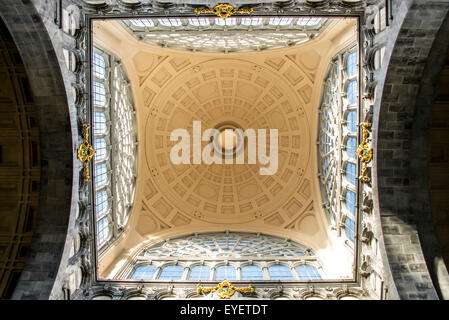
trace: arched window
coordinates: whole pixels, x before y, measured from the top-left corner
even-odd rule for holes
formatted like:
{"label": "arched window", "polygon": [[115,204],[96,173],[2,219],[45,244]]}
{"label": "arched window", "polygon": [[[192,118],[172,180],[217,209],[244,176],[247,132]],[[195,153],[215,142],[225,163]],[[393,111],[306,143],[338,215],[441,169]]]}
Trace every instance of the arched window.
{"label": "arched window", "polygon": [[107,196],[107,192],[103,190],[97,193],[96,194],[96,198],[95,203],[96,207],[95,209],[97,216],[104,212],[106,210],[107,206],[107,201],[108,197]]}
{"label": "arched window", "polygon": [[215,271],[215,275],[214,280],[220,281],[225,279],[228,280],[235,280],[236,278],[236,268],[233,266],[218,266]]}
{"label": "arched window", "polygon": [[184,270],[185,269],[181,266],[180,266],[171,265],[163,267],[163,268],[158,278],[160,280],[181,280]]}
{"label": "arched window", "polygon": [[181,26],[182,24],[180,19],[174,18],[164,18],[162,19],[158,19],[159,24],[166,27],[174,27]]}
{"label": "arched window", "polygon": [[106,168],[106,164],[102,163],[103,164],[97,164],[95,167],[95,183],[97,189],[98,187],[106,182],[107,175]]}
{"label": "arched window", "polygon": [[102,112],[94,112],[94,134],[101,134],[105,132],[106,130],[106,118],[104,113]]}
{"label": "arched window", "polygon": [[154,25],[153,21],[149,19],[133,19],[129,20],[132,25],[138,27],[153,27]]}
{"label": "arched window", "polygon": [[345,219],[345,233],[348,238],[350,241],[354,242],[354,228],[355,230],[354,220],[348,217],[347,216]]}
{"label": "arched window", "polygon": [[97,162],[104,159],[106,155],[106,142],[104,138],[96,138],[94,142],[95,146],[95,161]]}
{"label": "arched window", "polygon": [[234,26],[236,23],[236,19],[234,18],[220,19],[222,18],[215,18],[215,24],[221,26]]}
{"label": "arched window", "polygon": [[270,277],[270,280],[294,280],[292,273],[289,267],[282,265],[273,265],[268,268],[268,269]]}
{"label": "arched window", "polygon": [[246,17],[244,18],[242,18],[241,23],[242,25],[249,26],[257,26],[262,24],[262,18],[258,18]]}
{"label": "arched window", "polygon": [[310,17],[306,17],[304,18],[299,18],[297,22],[298,25],[303,26],[315,26],[319,25],[322,21],[323,20],[322,18]]}
{"label": "arched window", "polygon": [[355,214],[356,195],[353,191],[349,190],[346,190],[345,197],[345,201],[346,207],[350,213],[354,216]]}
{"label": "arched window", "polygon": [[[337,226],[342,226],[353,229],[348,231],[352,236],[347,238],[353,239],[356,214],[357,188],[357,156],[355,152],[357,148],[358,104],[359,89],[358,82],[358,55],[356,50],[350,47],[337,55],[333,58],[324,82],[323,95],[320,107],[319,118],[319,144],[318,148],[319,172],[323,203],[323,207],[329,222]],[[346,226],[343,220],[347,213],[352,216],[352,224]],[[340,94],[346,91],[346,96]],[[342,232],[339,234],[347,234]]]}
{"label": "arched window", "polygon": [[295,270],[300,280],[317,280],[321,279],[321,277],[316,267],[311,265],[300,265],[295,267]]}
{"label": "arched window", "polygon": [[109,233],[110,235],[109,229],[109,225],[107,217],[104,217],[97,221],[97,242],[98,246],[101,246],[106,241],[109,239]]}
{"label": "arched window", "polygon": [[210,279],[210,267],[206,266],[193,266],[191,269],[188,279],[191,280],[199,280],[206,281]]}
{"label": "arched window", "polygon": [[[182,280],[207,281],[212,279],[216,281],[241,279],[242,280],[264,280],[261,266],[268,263],[272,263],[275,259],[281,259],[290,263],[299,263],[314,257],[313,250],[291,240],[263,234],[236,232],[216,232],[212,233],[193,234],[176,238],[153,244],[145,248],[136,256],[135,261],[122,272],[122,276],[130,278],[132,267],[135,263],[142,263],[147,261],[149,265],[164,266],[158,280]],[[285,279],[294,280],[291,270],[284,265],[271,266],[272,281]],[[182,267],[173,265],[173,260],[182,261]],[[185,278],[182,278],[184,268],[190,269]],[[248,260],[254,260],[254,264],[248,265]],[[211,268],[215,268],[214,273]]]}
{"label": "arched window", "polygon": [[262,269],[258,266],[250,265],[248,266],[243,266],[241,269],[241,279],[244,280],[263,280],[263,276]]}
{"label": "arched window", "polygon": [[346,122],[347,122],[346,125],[349,131],[355,133],[357,129],[357,114],[356,110],[351,110],[347,113]]}
{"label": "arched window", "polygon": [[356,181],[356,167],[355,163],[349,162],[347,162],[346,165],[345,169],[346,177],[347,180],[350,184],[355,185]]}
{"label": "arched window", "polygon": [[[108,239],[116,239],[126,223],[133,203],[135,179],[137,172],[136,157],[137,159],[136,128],[133,101],[130,85],[124,69],[117,58],[99,48],[94,48],[92,69],[93,113],[93,123],[94,147],[96,151],[94,159],[94,177],[96,193],[95,200],[95,213],[98,221],[106,215],[108,219]],[[97,238],[98,248],[103,249],[103,244],[112,242],[101,241]],[[115,141],[114,146],[114,152],[106,152],[112,149],[111,141]],[[97,228],[104,227],[104,223],[97,223]],[[113,93],[110,97],[105,93]],[[138,20],[144,25],[145,21]],[[98,228],[96,235],[100,235]]]}
{"label": "arched window", "polygon": [[104,79],[105,75],[105,62],[103,57],[99,54],[95,52],[94,51],[93,60],[93,72],[94,76],[100,78],[100,79]]}
{"label": "arched window", "polygon": [[188,20],[191,25],[196,26],[209,26],[210,24],[208,19],[204,18],[191,18]]}
{"label": "arched window", "polygon": [[288,25],[292,22],[293,18],[283,17],[272,17],[274,18],[270,18],[269,23],[270,25],[279,26],[283,26]]}
{"label": "arched window", "polygon": [[139,280],[152,280],[154,277],[157,270],[158,269],[154,266],[148,265],[143,265],[136,267],[130,277],[130,279]]}
{"label": "arched window", "polygon": [[357,148],[357,139],[354,137],[348,137],[346,141],[346,152],[349,158],[352,159],[356,159],[356,155],[355,152]]}
{"label": "arched window", "polygon": [[94,105],[100,106],[104,106],[105,104],[105,88],[102,82],[94,81],[93,84],[93,92],[94,102],[93,100]]}

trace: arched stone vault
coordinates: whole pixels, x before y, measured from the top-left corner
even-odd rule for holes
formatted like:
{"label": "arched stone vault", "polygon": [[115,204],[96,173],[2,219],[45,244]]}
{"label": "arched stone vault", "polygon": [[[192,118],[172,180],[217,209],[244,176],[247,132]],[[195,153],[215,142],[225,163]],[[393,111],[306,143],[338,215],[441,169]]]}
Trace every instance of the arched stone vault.
{"label": "arched stone vault", "polygon": [[393,281],[397,290],[399,299],[436,299],[438,294],[441,298],[440,282],[447,281],[447,271],[437,275],[437,259],[441,259],[433,223],[428,191],[427,150],[427,134],[429,117],[434,97],[434,87],[446,55],[448,45],[447,38],[448,30],[447,23],[448,1],[404,1],[396,9],[396,20],[390,28],[398,34],[397,38],[391,37],[387,46],[386,58],[391,54],[384,84],[380,81],[383,90],[377,91],[377,102],[374,108],[374,129],[376,157],[374,166],[377,172],[377,197],[384,241]]}
{"label": "arched stone vault", "polygon": [[[0,5],[2,9],[0,13],[12,36],[19,51],[27,72],[34,100],[37,110],[40,135],[41,167],[40,194],[36,225],[27,261],[12,299],[48,299],[55,283],[65,247],[69,218],[73,214],[72,207],[72,176],[77,177],[77,173],[73,169],[73,161],[72,134],[77,134],[77,129],[73,130],[70,121],[69,108],[59,62],[54,50],[52,40],[42,18],[31,1],[15,1],[1,0]],[[76,111],[72,108],[71,112],[74,116]]]}

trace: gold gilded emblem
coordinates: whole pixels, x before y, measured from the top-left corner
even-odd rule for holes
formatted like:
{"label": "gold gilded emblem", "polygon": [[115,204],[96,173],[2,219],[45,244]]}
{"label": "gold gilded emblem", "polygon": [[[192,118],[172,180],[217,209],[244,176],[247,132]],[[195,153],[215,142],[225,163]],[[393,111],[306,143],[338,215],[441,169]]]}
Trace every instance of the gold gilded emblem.
{"label": "gold gilded emblem", "polygon": [[90,180],[89,169],[89,163],[95,154],[95,150],[88,142],[88,130],[89,126],[85,124],[83,124],[83,131],[84,143],[81,144],[77,151],[77,156],[80,161],[84,163],[84,182],[86,182]]}
{"label": "gold gilded emblem", "polygon": [[195,8],[194,12],[198,15],[201,14],[209,13],[213,13],[217,15],[219,17],[223,19],[226,19],[232,15],[236,13],[243,14],[252,14],[253,10],[253,8],[245,9],[239,9],[235,10],[233,6],[229,4],[218,4],[212,9],[207,8],[203,9],[199,9]]}
{"label": "gold gilded emblem", "polygon": [[367,140],[368,138],[368,128],[372,125],[368,123],[362,123],[361,125],[363,132],[363,138],[361,143],[358,147],[355,152],[358,156],[362,163],[362,167],[361,174],[359,178],[361,180],[365,182],[369,182],[371,180],[368,176],[368,171],[367,164],[372,161],[373,153],[373,149],[370,145]]}
{"label": "gold gilded emblem", "polygon": [[222,280],[217,286],[213,287],[206,287],[198,286],[197,289],[197,293],[200,294],[203,292],[207,293],[213,291],[218,295],[220,299],[228,299],[233,296],[236,291],[241,293],[246,292],[254,292],[254,288],[251,285],[247,287],[238,288],[234,286],[227,280]]}

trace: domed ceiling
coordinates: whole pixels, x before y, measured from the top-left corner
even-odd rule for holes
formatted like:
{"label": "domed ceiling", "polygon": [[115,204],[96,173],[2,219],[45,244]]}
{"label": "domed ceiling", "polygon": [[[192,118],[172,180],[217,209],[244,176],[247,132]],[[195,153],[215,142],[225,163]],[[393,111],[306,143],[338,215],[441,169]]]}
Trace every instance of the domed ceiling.
{"label": "domed ceiling", "polygon": [[[286,48],[244,53],[213,53],[181,51],[151,45],[134,38],[118,20],[94,21],[94,43],[121,58],[130,79],[135,101],[139,146],[137,183],[133,210],[124,234],[100,256],[98,268],[100,277],[111,278],[143,247],[155,242],[185,234],[224,230],[262,232],[295,240],[318,251],[333,247],[328,232],[329,227],[323,214],[317,178],[316,150],[317,112],[321,97],[322,81],[332,56],[357,38],[355,19],[328,19],[326,29],[314,39],[303,44]],[[177,141],[170,141],[170,132],[183,127],[193,136],[192,121],[201,121],[202,131],[230,124],[235,128],[248,129],[278,129],[278,169],[274,175],[260,175],[259,168],[267,166],[259,164],[172,164],[169,153]]]}

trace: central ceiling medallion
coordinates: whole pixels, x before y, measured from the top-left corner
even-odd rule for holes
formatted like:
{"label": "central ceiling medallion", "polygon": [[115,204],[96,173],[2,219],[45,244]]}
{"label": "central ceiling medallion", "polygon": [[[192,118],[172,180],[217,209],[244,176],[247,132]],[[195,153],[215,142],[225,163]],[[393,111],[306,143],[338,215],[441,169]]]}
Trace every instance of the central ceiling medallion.
{"label": "central ceiling medallion", "polygon": [[228,121],[217,124],[215,127],[219,132],[213,139],[214,148],[214,152],[222,157],[223,159],[228,158],[233,158],[237,155],[244,151],[245,146],[244,131],[241,126],[234,122]]}
{"label": "central ceiling medallion", "polygon": [[237,9],[236,11],[232,5],[228,4],[218,4],[212,9],[207,8],[203,9],[199,9],[195,8],[194,12],[198,15],[201,14],[209,13],[213,13],[217,15],[219,17],[223,19],[226,19],[232,15],[236,13],[243,14],[252,14],[253,10],[253,8],[245,9]]}

